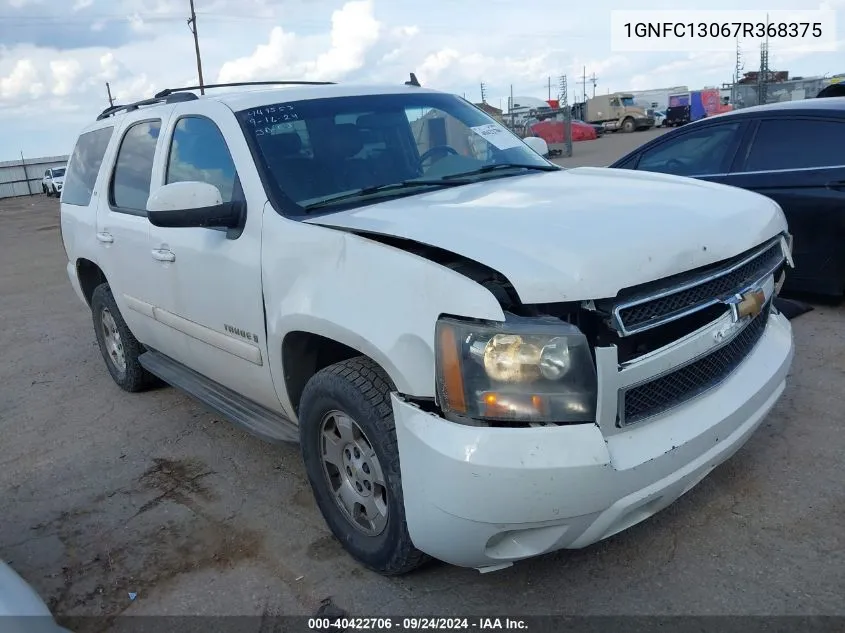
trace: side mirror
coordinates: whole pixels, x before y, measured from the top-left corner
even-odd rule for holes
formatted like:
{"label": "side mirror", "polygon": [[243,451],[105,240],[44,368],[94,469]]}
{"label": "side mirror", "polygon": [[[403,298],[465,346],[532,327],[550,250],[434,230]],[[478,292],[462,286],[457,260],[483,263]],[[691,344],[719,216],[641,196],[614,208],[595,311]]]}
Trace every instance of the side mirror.
{"label": "side mirror", "polygon": [[547,157],[549,153],[548,143],[543,138],[532,136],[530,136],[523,139],[523,140],[530,148],[543,157]]}
{"label": "side mirror", "polygon": [[147,203],[147,213],[149,221],[155,226],[177,228],[193,227],[208,228],[235,228],[239,225],[242,215],[242,204],[233,202],[223,203],[220,190],[215,186],[207,183],[195,181],[169,183],[160,187],[151,194]]}

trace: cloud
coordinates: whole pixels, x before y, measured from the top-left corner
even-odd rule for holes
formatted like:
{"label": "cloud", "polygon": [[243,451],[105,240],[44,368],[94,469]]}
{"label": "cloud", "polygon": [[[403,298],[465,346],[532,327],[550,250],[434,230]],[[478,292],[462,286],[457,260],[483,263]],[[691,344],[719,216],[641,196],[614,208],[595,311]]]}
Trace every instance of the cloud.
{"label": "cloud", "polygon": [[368,50],[378,42],[381,26],[374,16],[373,0],[355,0],[344,5],[340,10],[332,13],[331,48],[317,58],[316,62],[307,65],[314,80],[334,80],[362,67]]}
{"label": "cloud", "polygon": [[[700,83],[703,78],[704,83],[721,83],[729,79],[735,63],[735,54],[727,52],[698,52],[690,53],[684,58],[653,66],[648,72],[632,75],[626,86],[619,86],[618,89],[643,90],[678,85],[690,85],[691,81],[683,81],[683,77],[687,77],[694,72]],[[703,87],[703,85],[691,84],[690,88]]]}
{"label": "cloud", "polygon": [[50,62],[50,67],[53,80],[52,94],[59,96],[64,96],[70,93],[76,87],[78,79],[82,73],[82,66],[77,60],[71,59],[65,59],[63,60],[54,60]]}
{"label": "cloud", "polygon": [[249,81],[272,77],[279,74],[281,70],[293,63],[289,58],[295,49],[296,35],[292,33],[286,33],[279,25],[271,30],[268,44],[260,44],[251,55],[239,58],[222,65],[217,77],[217,83],[224,83]]}
{"label": "cloud", "polygon": [[267,44],[259,44],[252,54],[224,63],[218,74],[218,82],[223,83],[274,78],[284,74],[316,81],[337,80],[363,66],[368,51],[378,42],[382,24],[375,19],[373,0],[353,0],[331,14],[330,47],[311,61],[303,55],[303,49],[309,48],[308,39],[286,31],[280,26],[272,27]]}
{"label": "cloud", "polygon": [[41,96],[45,91],[45,86],[41,79],[39,71],[31,59],[19,59],[15,64],[13,69],[10,74],[4,77],[0,77],[0,98],[10,100],[26,96],[37,98]]}
{"label": "cloud", "polygon": [[[196,3],[205,81],[243,81],[281,78],[400,84],[414,71],[424,85],[479,99],[482,81],[490,104],[506,104],[511,85],[516,96],[548,97],[550,77],[552,97],[557,96],[560,76],[567,75],[570,101],[582,92],[582,74],[598,76],[598,92],[685,85],[694,88],[730,81],[735,61],[731,53],[665,54],[641,53],[614,56],[610,50],[608,12],[618,0],[596,0],[575,13],[561,0],[536,0],[528,14],[506,0],[430,0],[423,10],[419,4],[387,0],[203,0]],[[108,105],[105,81],[119,103],[150,96],[159,88],[197,84],[193,39],[185,22],[189,12],[187,0],[69,0],[57,13],[55,0],[0,0],[0,117],[3,121],[3,144],[31,155],[62,153],[72,145],[77,131]],[[778,45],[771,49],[771,66],[805,76],[844,71],[842,55],[819,53]],[[777,10],[789,0],[748,0],[746,8]],[[744,52],[749,71],[759,65],[758,51],[749,44]],[[842,9],[845,0],[826,0],[823,8]],[[32,123],[33,108],[48,115]],[[654,0],[668,8],[668,0]]]}

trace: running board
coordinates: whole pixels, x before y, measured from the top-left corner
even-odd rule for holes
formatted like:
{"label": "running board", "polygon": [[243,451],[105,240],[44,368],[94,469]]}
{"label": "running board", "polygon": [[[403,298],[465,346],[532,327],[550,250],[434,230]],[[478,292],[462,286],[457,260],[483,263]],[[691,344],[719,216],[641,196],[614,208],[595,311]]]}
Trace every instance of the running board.
{"label": "running board", "polygon": [[139,356],[139,362],[146,370],[172,386],[185,392],[225,418],[263,440],[273,443],[299,442],[299,430],[296,424],[284,417],[254,402],[156,351],[149,350]]}

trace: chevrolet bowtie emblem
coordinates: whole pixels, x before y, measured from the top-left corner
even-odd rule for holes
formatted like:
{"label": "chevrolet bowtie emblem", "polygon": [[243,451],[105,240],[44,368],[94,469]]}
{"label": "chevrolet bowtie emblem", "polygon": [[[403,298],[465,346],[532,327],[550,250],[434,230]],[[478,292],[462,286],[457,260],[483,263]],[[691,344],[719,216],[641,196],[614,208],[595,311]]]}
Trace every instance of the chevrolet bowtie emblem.
{"label": "chevrolet bowtie emblem", "polygon": [[763,290],[755,290],[757,291],[748,292],[742,295],[741,299],[736,307],[737,315],[739,319],[749,317],[753,318],[760,314],[765,303],[766,297]]}

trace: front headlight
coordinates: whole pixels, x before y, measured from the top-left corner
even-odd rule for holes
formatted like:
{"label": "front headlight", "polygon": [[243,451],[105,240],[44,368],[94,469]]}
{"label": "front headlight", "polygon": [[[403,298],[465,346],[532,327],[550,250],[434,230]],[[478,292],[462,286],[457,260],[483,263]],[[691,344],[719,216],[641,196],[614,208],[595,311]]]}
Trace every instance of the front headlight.
{"label": "front headlight", "polygon": [[486,325],[449,318],[440,318],[436,327],[437,402],[448,417],[457,421],[465,420],[580,423],[595,421],[597,384],[595,367],[586,338],[577,327],[554,318],[542,319],[509,316],[504,324]]}

